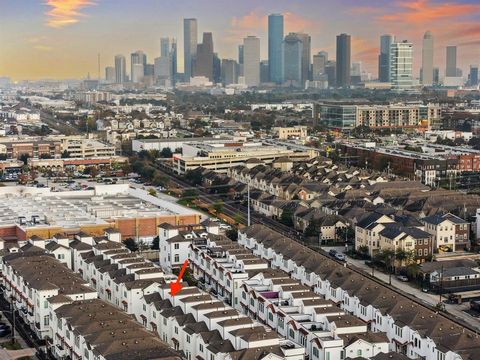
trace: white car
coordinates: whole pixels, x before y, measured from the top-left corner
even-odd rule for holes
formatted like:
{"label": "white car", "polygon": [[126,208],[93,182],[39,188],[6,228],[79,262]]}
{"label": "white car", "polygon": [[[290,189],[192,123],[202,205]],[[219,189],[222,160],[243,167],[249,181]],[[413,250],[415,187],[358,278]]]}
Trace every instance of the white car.
{"label": "white car", "polygon": [[233,228],[229,225],[227,224],[223,224],[223,223],[219,225],[219,228],[225,230],[230,230]]}

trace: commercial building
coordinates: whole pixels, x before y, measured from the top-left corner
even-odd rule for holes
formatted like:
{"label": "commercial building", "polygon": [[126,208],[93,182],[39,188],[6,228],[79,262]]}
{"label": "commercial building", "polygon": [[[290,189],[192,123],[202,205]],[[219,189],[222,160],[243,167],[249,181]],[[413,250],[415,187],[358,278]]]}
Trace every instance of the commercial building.
{"label": "commercial building", "polygon": [[200,214],[177,204],[149,195],[144,190],[131,188],[127,183],[116,185],[98,185],[93,190],[53,192],[47,188],[19,187],[5,187],[0,192],[0,196],[2,200],[0,223],[0,237],[6,239],[25,240],[35,235],[44,238],[50,238],[55,234],[61,232],[73,233],[81,231],[101,236],[107,228],[114,228],[119,230],[124,238],[134,238],[150,242],[157,234],[158,225],[167,222],[174,225],[189,224],[197,224],[200,220]]}
{"label": "commercial building", "polygon": [[186,82],[189,82],[192,75],[192,70],[193,58],[195,57],[197,49],[198,34],[197,29],[197,19],[189,18],[191,19],[184,19],[184,26],[183,30],[184,36],[184,77]]}
{"label": "commercial building", "polygon": [[404,41],[395,43],[392,44],[390,50],[390,77],[393,91],[397,91],[401,92],[405,91],[409,91],[413,89],[413,44],[405,40]]}
{"label": "commercial building", "polygon": [[90,139],[67,139],[62,140],[62,150],[67,152],[71,157],[78,158],[107,157],[111,156],[115,156],[116,150],[114,146],[108,145],[96,140]]}
{"label": "commercial building", "polygon": [[286,140],[290,138],[294,138],[305,139],[307,136],[307,126],[295,126],[291,127],[279,127],[273,128],[273,132],[277,135],[280,140]]}
{"label": "commercial building", "polygon": [[380,37],[380,51],[378,63],[379,68],[378,69],[378,77],[380,82],[385,83],[390,83],[390,61],[391,57],[390,54],[391,48],[391,44],[395,42],[395,36],[387,34]]}
{"label": "commercial building", "polygon": [[115,81],[116,77],[115,68],[111,66],[107,66],[105,69],[105,80],[108,84],[112,84],[116,82]]}
{"label": "commercial building", "polygon": [[259,86],[260,82],[260,39],[255,36],[249,36],[244,38],[243,51],[243,75],[245,79],[245,84],[249,87],[254,87]]}
{"label": "commercial building", "polygon": [[239,83],[238,82],[239,72],[238,70],[239,66],[235,60],[231,59],[222,59],[221,66],[221,77],[223,85],[226,86]]}
{"label": "commercial building", "polygon": [[423,39],[422,56],[422,84],[426,86],[432,86],[434,83],[433,79],[434,71],[434,39],[432,33],[428,30],[424,35]]}
{"label": "commercial building", "polygon": [[270,163],[275,160],[282,157],[287,157],[293,159],[308,159],[314,156],[314,151],[295,151],[283,146],[276,146],[265,143],[238,143],[230,141],[231,142],[204,144],[206,143],[187,143],[183,145],[182,155],[174,155],[173,160],[173,170],[179,174],[183,174],[188,171],[201,167],[223,173],[225,173],[229,168],[249,162],[252,163]]}
{"label": "commercial building", "polygon": [[277,84],[283,84],[283,44],[282,44],[284,36],[284,18],[282,14],[271,14],[268,18],[268,52],[269,74],[270,81]]}
{"label": "commercial building", "polygon": [[337,35],[336,42],[336,87],[349,87],[351,82],[350,76],[351,66],[351,36],[346,34]]}
{"label": "commercial building", "polygon": [[313,82],[314,81],[321,81],[326,79],[328,82],[328,78],[326,76],[326,67],[328,60],[328,53],[324,51],[322,51],[317,54],[313,56],[312,75]]}

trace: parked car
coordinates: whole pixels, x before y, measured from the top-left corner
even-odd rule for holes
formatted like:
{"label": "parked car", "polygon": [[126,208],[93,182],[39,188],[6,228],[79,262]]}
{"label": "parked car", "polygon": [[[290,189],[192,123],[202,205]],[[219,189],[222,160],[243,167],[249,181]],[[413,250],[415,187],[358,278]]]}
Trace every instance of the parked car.
{"label": "parked car", "polygon": [[398,275],[397,278],[399,280],[403,282],[408,282],[409,280],[407,276],[402,275]]}
{"label": "parked car", "polygon": [[335,257],[337,253],[337,250],[333,249],[332,248],[329,252],[329,255],[333,257]]}
{"label": "parked car", "polygon": [[335,256],[336,259],[340,261],[346,261],[346,258],[344,254],[340,253],[336,253]]}
{"label": "parked car", "polygon": [[229,225],[227,224],[223,224],[223,223],[219,225],[219,228],[222,229],[226,230],[230,230],[233,228]]}
{"label": "parked car", "polygon": [[9,335],[10,333],[11,335],[11,329],[9,328],[3,328],[5,329],[0,329],[0,337],[4,337]]}

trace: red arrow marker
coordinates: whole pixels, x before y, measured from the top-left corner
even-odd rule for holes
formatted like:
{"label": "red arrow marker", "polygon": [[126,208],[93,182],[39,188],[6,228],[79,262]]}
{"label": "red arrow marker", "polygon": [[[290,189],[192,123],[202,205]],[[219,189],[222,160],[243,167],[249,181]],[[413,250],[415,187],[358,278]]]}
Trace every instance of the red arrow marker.
{"label": "red arrow marker", "polygon": [[170,285],[170,289],[171,289],[170,293],[173,297],[174,296],[181,290],[183,286],[180,283],[181,280],[188,265],[188,258],[183,264],[177,279],[176,282],[171,282]]}

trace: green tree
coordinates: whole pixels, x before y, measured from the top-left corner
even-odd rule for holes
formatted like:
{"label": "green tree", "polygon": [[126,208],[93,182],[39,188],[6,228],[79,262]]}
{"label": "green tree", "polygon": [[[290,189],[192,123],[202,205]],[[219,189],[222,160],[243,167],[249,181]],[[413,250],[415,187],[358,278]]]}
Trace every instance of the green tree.
{"label": "green tree", "polygon": [[151,249],[154,250],[159,250],[159,238],[157,235],[153,240],[151,245]]}
{"label": "green tree", "polygon": [[157,191],[155,189],[151,188],[148,190],[148,194],[152,196],[156,196],[157,195]]}
{"label": "green tree", "polygon": [[292,209],[290,208],[285,208],[282,212],[280,219],[280,223],[290,227],[293,227],[293,217],[294,213]]}
{"label": "green tree", "polygon": [[128,238],[124,240],[123,243],[127,249],[128,249],[133,252],[139,251],[138,250],[139,248],[137,242],[132,238]]}
{"label": "green tree", "polygon": [[223,201],[218,201],[213,204],[213,210],[214,210],[216,215],[217,215],[223,212]]}
{"label": "green tree", "polygon": [[61,155],[61,158],[70,158],[70,153],[66,150],[64,150]]}
{"label": "green tree", "polygon": [[160,156],[163,158],[171,158],[173,155],[172,150],[171,152],[170,148],[163,148],[160,153]]}
{"label": "green tree", "polygon": [[225,235],[230,239],[233,241],[237,241],[238,239],[238,231],[236,229],[232,228],[232,229],[226,231]]}

